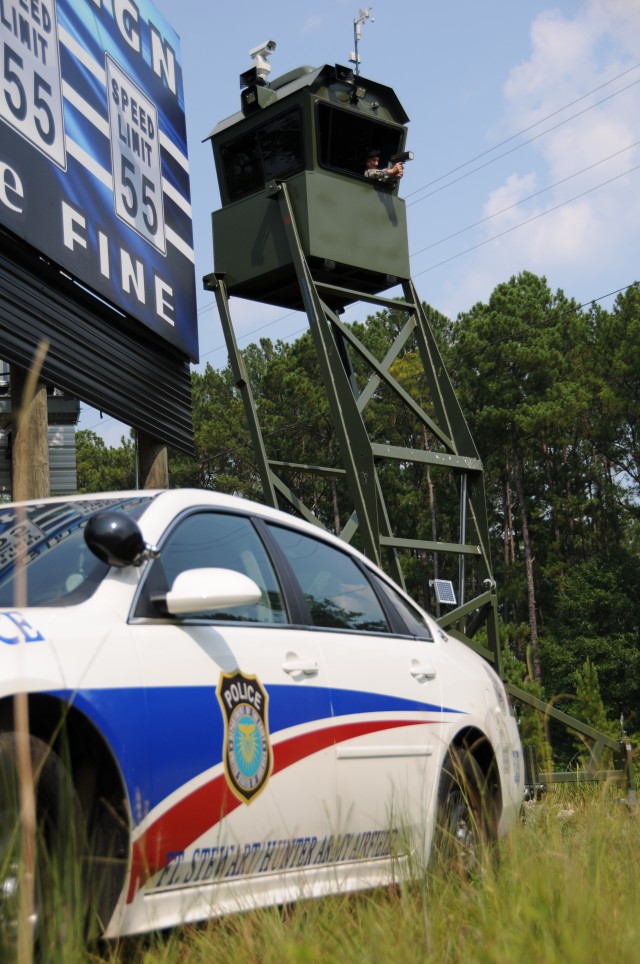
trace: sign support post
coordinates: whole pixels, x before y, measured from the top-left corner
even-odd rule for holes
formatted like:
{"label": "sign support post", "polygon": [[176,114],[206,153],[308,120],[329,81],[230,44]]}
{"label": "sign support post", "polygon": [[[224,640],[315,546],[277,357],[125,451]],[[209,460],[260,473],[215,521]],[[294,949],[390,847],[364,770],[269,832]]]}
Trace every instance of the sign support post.
{"label": "sign support post", "polygon": [[168,468],[168,457],[167,448],[164,444],[139,429],[138,436],[139,486],[143,489],[157,489],[168,488],[169,483]]}
{"label": "sign support post", "polygon": [[31,397],[25,397],[28,375],[24,369],[11,365],[11,388],[14,407],[12,423],[11,476],[11,487],[13,501],[47,497],[50,496],[49,473],[48,425],[47,391],[44,383],[38,382]]}

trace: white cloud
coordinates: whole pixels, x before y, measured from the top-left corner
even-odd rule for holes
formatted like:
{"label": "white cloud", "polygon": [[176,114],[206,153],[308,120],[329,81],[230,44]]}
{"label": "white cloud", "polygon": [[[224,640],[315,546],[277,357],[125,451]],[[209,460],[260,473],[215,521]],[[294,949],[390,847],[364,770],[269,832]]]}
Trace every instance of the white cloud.
{"label": "white cloud", "polygon": [[[635,257],[640,209],[640,172],[631,171],[640,161],[639,147],[624,151],[639,139],[637,122],[640,112],[640,70],[629,70],[637,63],[640,40],[640,0],[586,0],[574,10],[568,5],[539,14],[532,23],[530,57],[512,68],[504,87],[508,131],[523,130],[549,114],[554,116],[524,136],[529,137],[551,127],[550,132],[533,140],[524,156],[525,172],[512,170],[488,193],[484,206],[485,217],[496,214],[532,193],[531,186],[552,188],[527,205],[514,207],[483,225],[485,240],[523,221],[530,222],[480,249],[476,259],[496,270],[497,281],[525,269],[556,278],[554,282],[569,290],[575,281],[584,291],[608,268],[618,276],[622,271],[628,283],[639,275]],[[564,111],[558,110],[600,86],[601,90]],[[614,83],[607,83],[624,71],[630,71]],[[585,109],[605,98],[609,99],[590,110]],[[617,152],[617,156],[604,163],[597,163]]]}
{"label": "white cloud", "polygon": [[529,123],[628,68],[637,62],[637,52],[640,45],[640,3],[636,0],[585,0],[570,17],[557,10],[544,11],[533,20],[531,27],[531,55],[526,62],[514,66],[505,85],[504,92],[507,102],[521,120],[525,115]]}
{"label": "white cloud", "polygon": [[519,112],[528,111],[532,115],[528,120],[529,124],[536,119],[535,114],[548,113],[547,102],[550,95],[555,99],[562,95],[562,90],[574,83],[577,75],[584,74],[591,54],[594,36],[581,17],[569,21],[555,10],[540,14],[533,22],[531,30],[532,54],[528,61],[513,68],[505,86],[505,97]]}
{"label": "white cloud", "polygon": [[303,23],[301,32],[306,33],[315,32],[323,28],[325,22],[324,18],[317,14],[311,13]]}
{"label": "white cloud", "polygon": [[443,287],[443,291],[435,307],[448,317],[455,318],[462,311],[466,311],[479,302],[487,302],[494,288],[509,278],[511,274],[516,274],[527,266],[514,267],[509,273],[504,273],[502,260],[498,258],[484,258],[475,262],[471,267],[461,260],[458,267],[452,267],[448,273],[448,279]]}
{"label": "white cloud", "polygon": [[599,23],[601,30],[610,32],[626,51],[635,55],[640,47],[640,5],[637,0],[589,0],[587,6],[589,15],[595,23]]}
{"label": "white cloud", "polygon": [[528,234],[527,249],[533,264],[538,266],[550,263],[557,268],[578,264],[587,256],[592,255],[594,246],[600,244],[602,227],[592,205],[583,199],[561,208],[531,224]]}
{"label": "white cloud", "polygon": [[527,197],[534,193],[536,188],[536,176],[533,172],[522,176],[512,172],[503,185],[492,192],[485,203],[483,213],[485,218],[492,218],[491,231],[522,220],[523,214],[516,206]]}
{"label": "white cloud", "polygon": [[[594,178],[603,182],[616,171],[631,167],[637,152],[638,130],[631,127],[625,119],[605,113],[567,125],[555,133],[553,137],[548,139],[541,152],[548,166],[549,173],[553,181],[570,176],[592,165],[598,165],[594,170]],[[613,155],[618,155],[605,165],[598,163]]]}

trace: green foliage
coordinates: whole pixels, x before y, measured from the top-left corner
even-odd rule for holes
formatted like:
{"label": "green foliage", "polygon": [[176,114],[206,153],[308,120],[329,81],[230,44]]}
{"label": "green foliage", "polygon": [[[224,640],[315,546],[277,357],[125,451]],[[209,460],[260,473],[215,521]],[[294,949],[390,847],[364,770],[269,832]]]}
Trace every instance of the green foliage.
{"label": "green foliage", "polygon": [[[541,655],[547,692],[556,696],[566,692],[577,666],[582,666],[586,658],[597,669],[602,697],[609,716],[616,719],[623,713],[630,731],[640,729],[640,600],[637,590],[640,580],[640,559],[635,553],[624,550],[612,557],[591,557],[559,575],[555,583],[555,606],[549,620],[549,631],[541,641]],[[575,715],[574,709],[568,705],[562,708]]]}
{"label": "green foliage", "polygon": [[611,312],[594,312],[593,340],[594,356],[593,384],[596,392],[596,402],[600,418],[594,428],[594,442],[607,452],[612,462],[633,484],[637,493],[640,486],[640,284],[636,283],[619,295]]}
{"label": "green foliage", "polygon": [[484,463],[489,517],[493,523],[495,574],[504,618],[514,624],[526,622],[541,670],[540,679],[549,698],[555,701],[566,690],[575,668],[588,656],[597,665],[604,704],[611,717],[623,711],[633,729],[638,727],[640,672],[640,611],[636,588],[640,574],[638,544],[637,449],[640,388],[637,364],[640,318],[640,293],[636,284],[618,298],[611,312],[593,306],[584,312],[560,291],[553,295],[544,280],[526,272],[495,289],[486,305],[480,303],[459,318],[453,332],[454,373],[459,396]]}
{"label": "green foliage", "polygon": [[[526,643],[529,631],[524,623],[517,627],[510,625],[501,627],[504,634],[501,639],[503,645],[502,660],[503,675],[506,682],[518,687],[537,699],[546,702],[543,687],[534,679],[530,664],[530,651]],[[539,769],[547,771],[553,770],[552,750],[545,727],[545,718],[542,713],[525,703],[518,703],[517,707],[521,740],[524,748],[533,747]],[[516,652],[523,652],[525,658],[518,658]]]}
{"label": "green foliage", "polygon": [[119,448],[107,447],[102,439],[90,430],[81,430],[76,433],[76,451],[77,489],[79,493],[90,493],[123,490],[135,488],[135,448],[132,440],[123,437]]}
{"label": "green foliage", "polygon": [[194,434],[196,453],[195,459],[171,453],[169,463],[170,486],[177,487],[214,488],[219,491],[254,498],[260,495],[260,487],[241,398],[234,385],[231,370],[227,368],[217,371],[207,364],[203,373],[192,372],[192,391]]}
{"label": "green foliage", "polygon": [[[613,738],[619,736],[619,728],[608,719],[601,696],[597,670],[588,656],[581,669],[577,669],[574,674],[576,693],[575,705],[573,715],[581,721],[593,727],[602,733]],[[576,746],[580,754],[580,761],[582,768],[586,768],[592,760],[592,751],[587,741],[583,738],[576,738]],[[600,762],[601,769],[609,769],[613,763],[611,751],[606,750]]]}

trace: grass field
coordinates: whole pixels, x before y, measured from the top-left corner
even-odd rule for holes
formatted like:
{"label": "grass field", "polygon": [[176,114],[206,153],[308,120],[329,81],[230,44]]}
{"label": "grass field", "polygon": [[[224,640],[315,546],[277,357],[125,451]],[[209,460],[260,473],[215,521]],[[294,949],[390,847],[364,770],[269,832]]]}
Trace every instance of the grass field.
{"label": "grass field", "polygon": [[93,951],[52,948],[52,958],[70,964],[75,961],[115,964],[249,964],[312,964],[446,962],[585,964],[636,964],[640,959],[640,818],[620,803],[620,790],[604,787],[558,788],[527,809],[522,825],[504,841],[475,877],[468,879],[444,867],[434,868],[412,884],[341,898],[302,902],[292,907],[239,915],[199,927],[189,927],[142,939],[128,939]]}

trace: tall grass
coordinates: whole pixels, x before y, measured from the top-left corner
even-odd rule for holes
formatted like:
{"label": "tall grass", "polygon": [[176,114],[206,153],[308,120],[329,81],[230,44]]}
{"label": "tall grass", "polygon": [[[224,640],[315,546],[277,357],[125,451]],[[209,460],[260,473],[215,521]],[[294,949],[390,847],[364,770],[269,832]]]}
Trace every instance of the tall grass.
{"label": "tall grass", "polygon": [[640,821],[619,802],[619,790],[606,787],[558,788],[527,810],[522,825],[502,843],[476,877],[468,880],[444,866],[433,868],[412,883],[351,896],[303,902],[286,909],[263,910],[143,939],[125,940],[104,948],[89,959],[110,964],[227,964],[312,964],[446,962],[577,964],[636,964],[640,959],[640,876],[637,869],[640,850]]}

